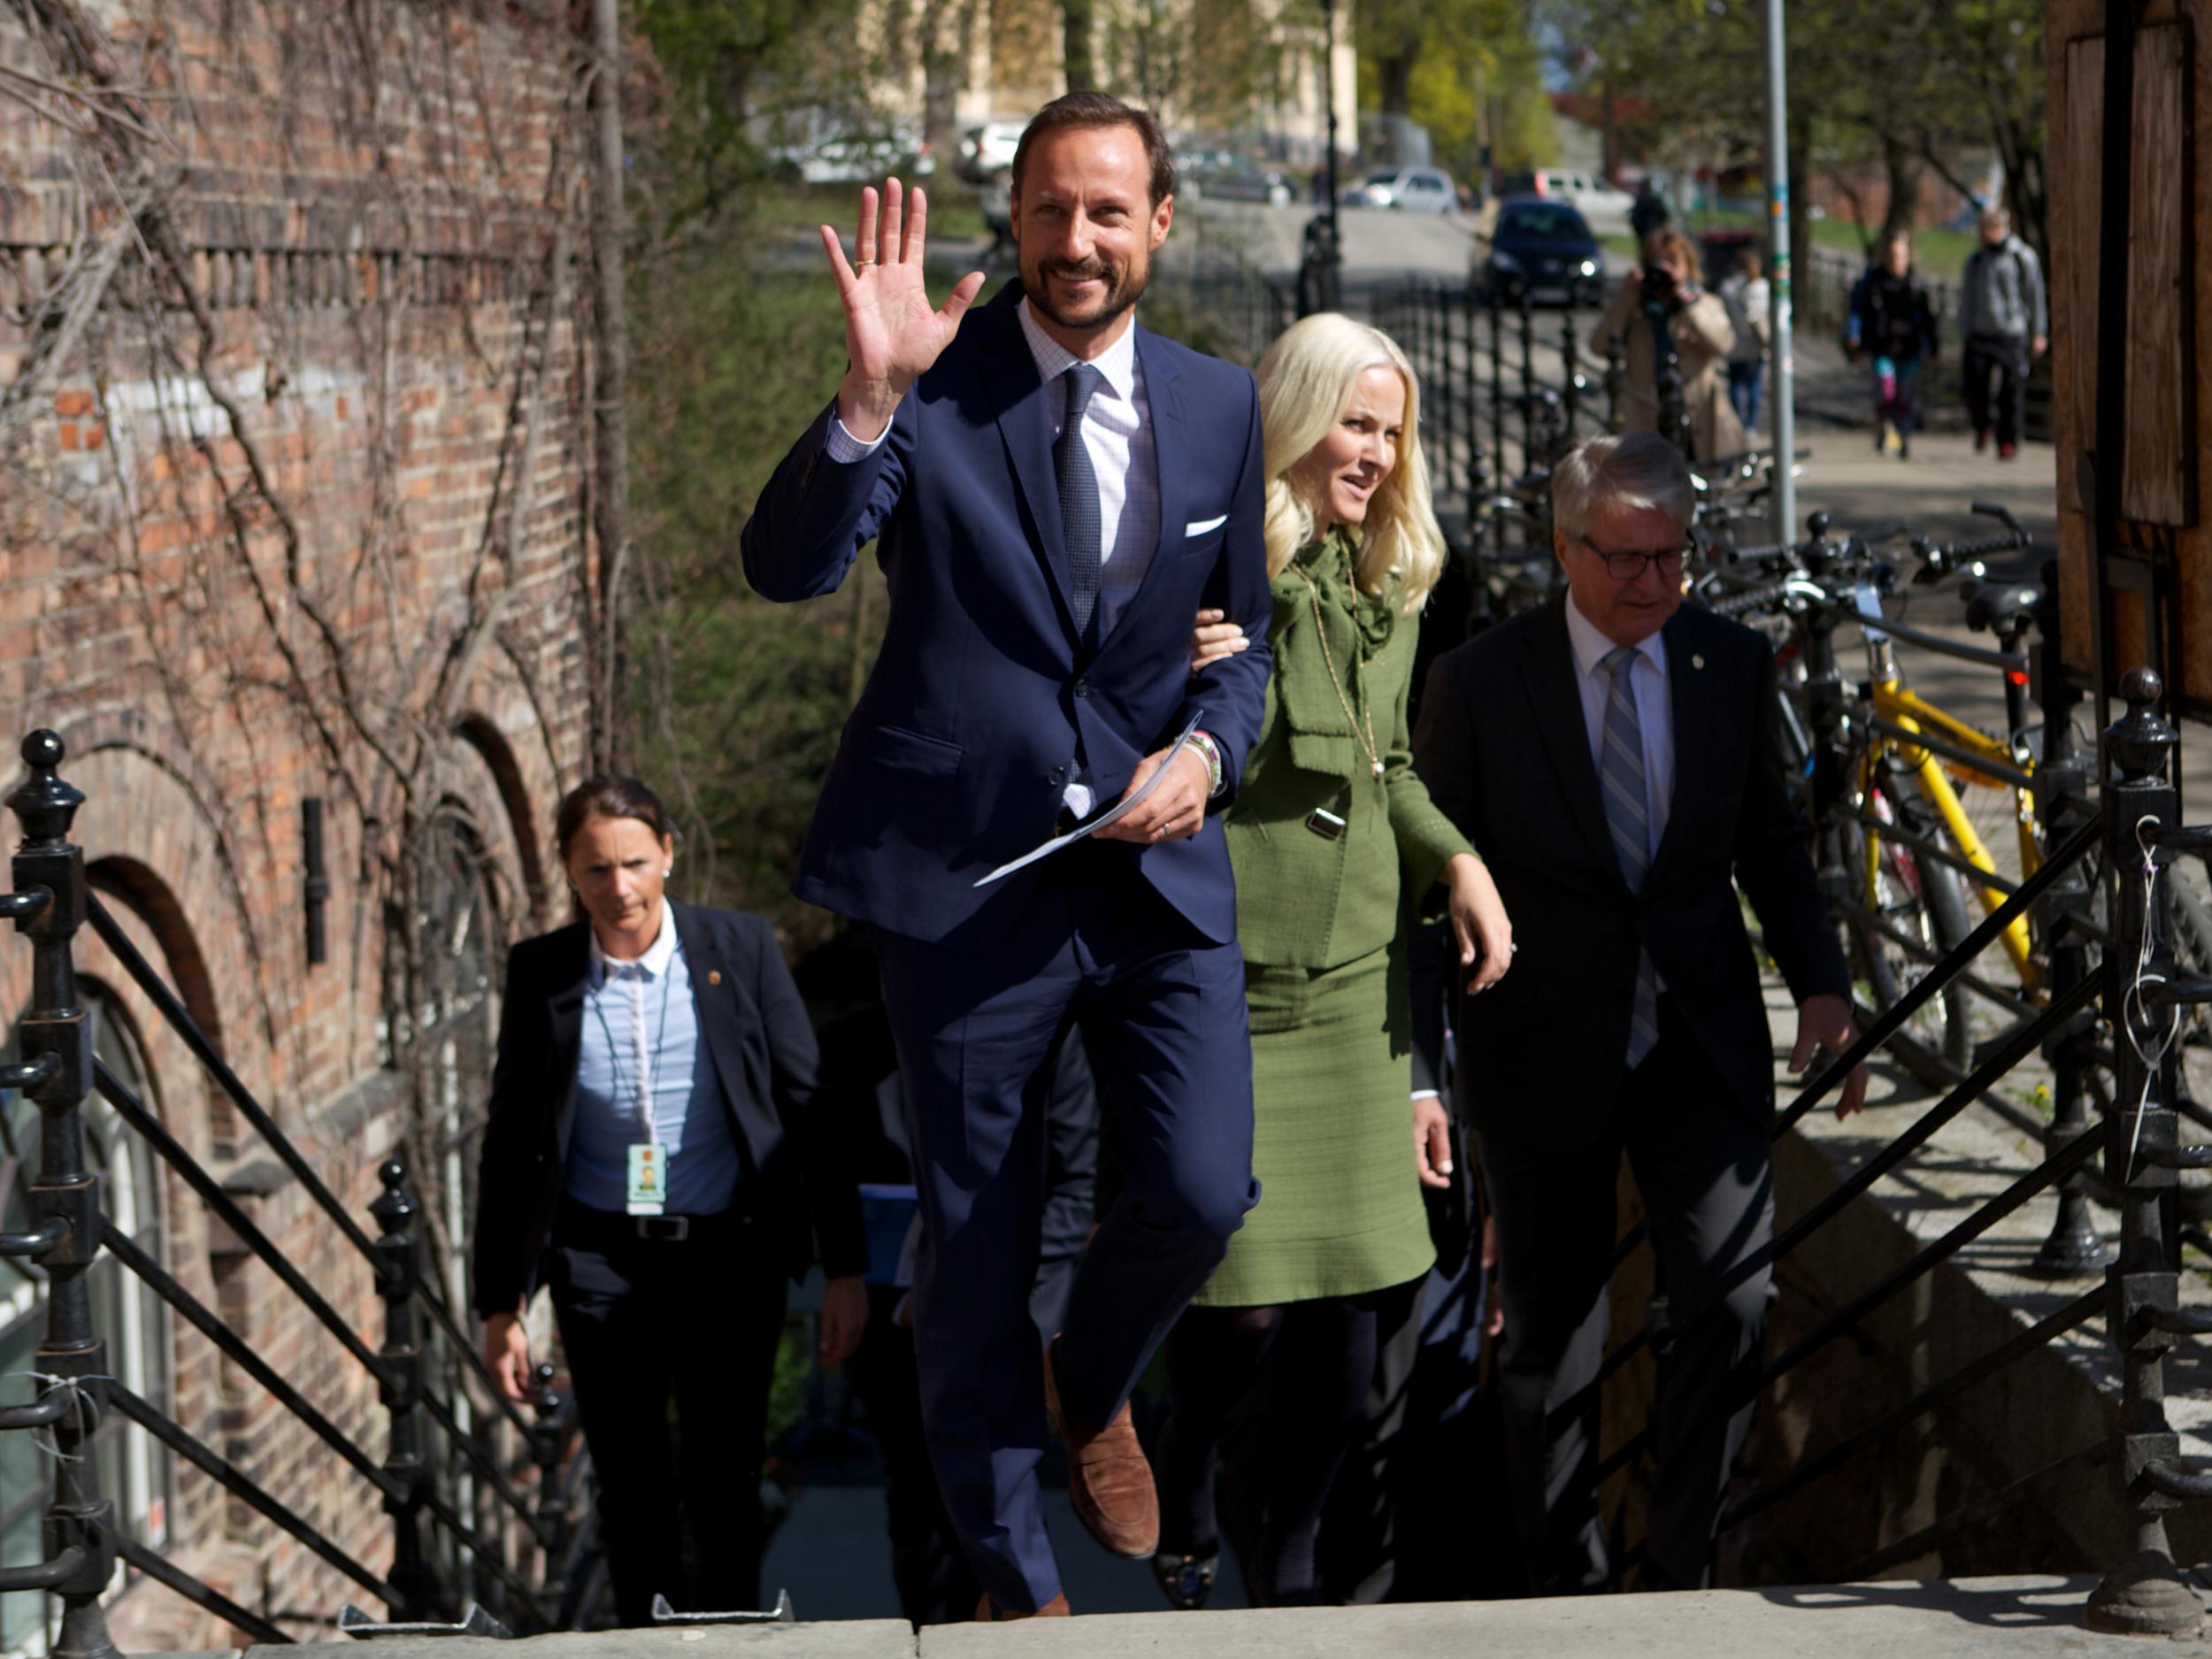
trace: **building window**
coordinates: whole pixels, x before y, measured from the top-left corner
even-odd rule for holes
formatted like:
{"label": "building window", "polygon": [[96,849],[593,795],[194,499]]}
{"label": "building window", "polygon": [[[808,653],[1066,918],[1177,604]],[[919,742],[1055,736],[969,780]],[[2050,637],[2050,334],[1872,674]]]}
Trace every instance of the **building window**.
{"label": "building window", "polygon": [[[117,1379],[165,1414],[169,1409],[169,1325],[160,1299],[104,1253],[88,1274],[96,1328],[106,1345],[109,1366]],[[173,1473],[169,1450],[147,1432],[110,1411],[91,1440],[102,1489],[127,1534],[156,1550],[165,1545]],[[157,1167],[150,1151],[96,1095],[85,1107],[87,1163],[102,1178],[101,1207],[108,1219],[157,1261],[164,1260]],[[29,1432],[0,1432],[0,1564],[20,1566],[42,1558],[41,1518],[51,1491],[50,1455]],[[0,1403],[20,1403],[37,1396],[36,1351],[46,1332],[45,1276],[34,1263],[0,1257]],[[41,1133],[36,1107],[15,1090],[0,1090],[0,1231],[23,1230],[31,1225],[23,1188],[37,1167]],[[142,1049],[127,1018],[99,986],[82,982],[80,995],[93,1025],[95,1054],[137,1098],[153,1107]],[[47,1597],[27,1593],[0,1596],[0,1656],[43,1655],[51,1636]]]}

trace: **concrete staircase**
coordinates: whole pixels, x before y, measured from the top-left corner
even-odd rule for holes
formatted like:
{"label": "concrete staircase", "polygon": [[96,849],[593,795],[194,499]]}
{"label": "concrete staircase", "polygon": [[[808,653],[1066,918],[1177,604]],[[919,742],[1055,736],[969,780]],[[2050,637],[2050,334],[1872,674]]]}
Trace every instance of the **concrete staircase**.
{"label": "concrete staircase", "polygon": [[[1118,1615],[993,1625],[944,1625],[917,1632],[897,1620],[553,1635],[530,1639],[534,1659],[1332,1659],[1387,1655],[1420,1659],[2086,1659],[2146,1653],[2212,1654],[2212,1640],[2201,1637],[2152,1647],[2133,1639],[2093,1634],[2083,1628],[2080,1611],[2095,1580],[2085,1578],[2030,1577],[1426,1605]],[[516,1645],[465,1639],[387,1639],[375,1644],[375,1659],[500,1659],[519,1654]],[[363,1651],[350,1643],[250,1648],[244,1659],[333,1659]]]}

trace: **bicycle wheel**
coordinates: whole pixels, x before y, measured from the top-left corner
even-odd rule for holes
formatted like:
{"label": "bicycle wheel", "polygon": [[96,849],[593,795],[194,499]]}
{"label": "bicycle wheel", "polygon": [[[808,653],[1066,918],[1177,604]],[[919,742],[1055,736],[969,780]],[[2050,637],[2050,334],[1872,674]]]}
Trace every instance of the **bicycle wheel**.
{"label": "bicycle wheel", "polygon": [[[1919,856],[1898,841],[1878,835],[1870,858],[1866,843],[1870,833],[1859,822],[1844,823],[1842,848],[1855,902],[1847,916],[1846,939],[1853,972],[1877,1011],[1888,1011],[1926,976],[1935,958],[1946,956],[1972,931],[1964,882],[1955,871]],[[1955,980],[1936,994],[1904,1025],[1903,1033],[1954,1071],[1970,1071],[1975,1054],[1970,990]],[[1940,827],[1933,813],[1917,795],[1900,795],[1886,780],[1867,792],[1866,813],[1914,838],[1940,846]]]}

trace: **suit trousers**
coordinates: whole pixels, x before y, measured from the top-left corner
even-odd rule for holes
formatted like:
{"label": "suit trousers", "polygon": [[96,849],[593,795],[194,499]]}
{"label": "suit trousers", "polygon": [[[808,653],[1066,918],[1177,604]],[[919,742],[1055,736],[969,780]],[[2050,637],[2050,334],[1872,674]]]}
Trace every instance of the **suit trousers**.
{"label": "suit trousers", "polygon": [[1080,1025],[1098,1079],[1103,1137],[1113,1148],[1120,1183],[1075,1272],[1057,1351],[1063,1405],[1083,1424],[1102,1426],[1118,1411],[1170,1326],[1216,1265],[1258,1194],[1251,1177],[1251,1057],[1238,948],[1212,943],[1156,893],[1123,845],[1085,841],[1055,856],[1033,889],[1023,926],[988,953],[964,953],[880,930],[877,937],[884,996],[897,1045],[924,1226],[915,1279],[917,1356],[924,1419],[948,1509],[982,1584],[1002,1608],[1033,1610],[1060,1592],[1059,1575],[1043,1525],[1036,1472],[1047,1434],[1038,1333],[1028,1311],[1039,1257],[1049,1061],[1072,1025]]}
{"label": "suit trousers", "polygon": [[605,1220],[589,1229],[564,1228],[567,1206],[556,1219],[547,1276],[597,1486],[599,1530],[622,1626],[650,1626],[652,1596],[664,1593],[678,1610],[757,1609],[764,1533],[759,1496],[768,1394],[776,1351],[784,1324],[787,1279],[783,1263],[757,1228],[736,1216],[715,1218],[695,1238],[610,1242]]}
{"label": "suit trousers", "polygon": [[1507,1428],[1509,1481],[1532,1588],[1539,1595],[1603,1588],[1610,1571],[1596,1499],[1601,1364],[1608,1345],[1619,1165],[1625,1152],[1648,1218],[1671,1340],[1661,1344],[1650,1430],[1655,1473],[1640,1589],[1694,1588],[1704,1583],[1721,1497],[1747,1428],[1772,1275],[1764,1268],[1722,1295],[1719,1281],[1773,1237],[1772,1169],[1769,1137],[1736,1101],[1670,997],[1662,995],[1658,1042],[1624,1081],[1609,1129],[1589,1146],[1561,1153],[1493,1134],[1481,1138],[1481,1162],[1498,1228],[1504,1325],[1499,1377]]}

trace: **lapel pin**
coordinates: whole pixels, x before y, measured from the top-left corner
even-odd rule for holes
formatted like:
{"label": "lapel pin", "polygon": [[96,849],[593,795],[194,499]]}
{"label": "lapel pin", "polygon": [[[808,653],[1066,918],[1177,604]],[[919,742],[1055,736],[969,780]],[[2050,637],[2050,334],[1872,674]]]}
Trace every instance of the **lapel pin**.
{"label": "lapel pin", "polygon": [[710,986],[718,986],[721,982],[721,975],[718,970],[710,970],[708,979]]}
{"label": "lapel pin", "polygon": [[1705,660],[1701,654],[1694,653],[1691,659],[1693,670],[1702,670],[1705,665]]}

